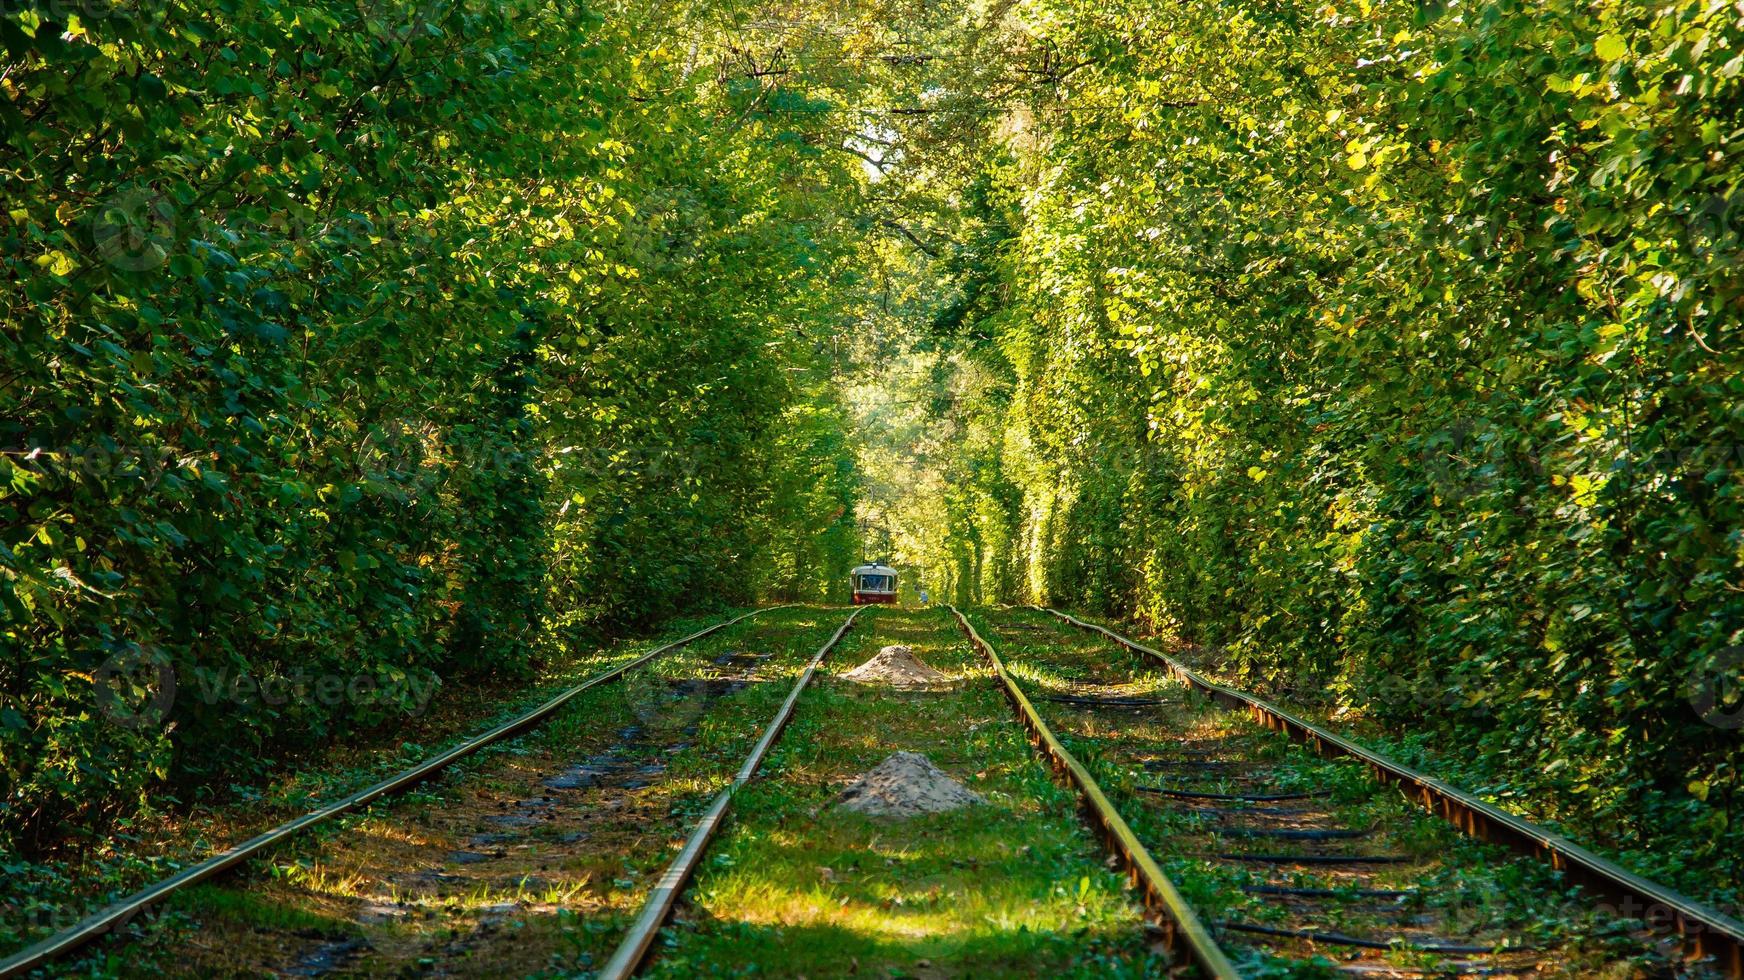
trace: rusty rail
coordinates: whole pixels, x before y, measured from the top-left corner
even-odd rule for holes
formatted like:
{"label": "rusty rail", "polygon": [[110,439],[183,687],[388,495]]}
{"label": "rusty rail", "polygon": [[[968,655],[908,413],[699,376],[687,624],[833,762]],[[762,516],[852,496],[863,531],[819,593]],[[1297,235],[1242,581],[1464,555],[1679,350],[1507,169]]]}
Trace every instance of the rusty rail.
{"label": "rusty rail", "polygon": [[713,840],[724,823],[736,792],[754,777],[763,760],[790,721],[798,700],[826,656],[848,631],[865,607],[855,610],[813,657],[795,683],[788,696],[731,782],[717,797],[699,820],[680,852],[663,873],[635,921],[610,960],[597,976],[603,980],[623,980],[634,975],[644,961],[656,937]]}
{"label": "rusty rail", "polygon": [[751,611],[660,646],[625,663],[594,676],[561,693],[528,712],[387,779],[274,828],[185,869],[172,876],[101,909],[70,928],[42,940],[0,961],[0,978],[12,978],[40,968],[132,920],[136,915],[180,890],[209,879],[272,848],[303,831],[339,815],[423,781],[457,761],[493,743],[525,731],[542,722],[583,691],[617,679],[657,657],[764,612],[785,606],[775,606]]}
{"label": "rusty rail", "polygon": [[1380,783],[1397,785],[1407,798],[1451,823],[1470,836],[1500,844],[1547,861],[1574,882],[1618,902],[1613,911],[1624,917],[1643,920],[1656,931],[1675,931],[1700,955],[1713,956],[1718,967],[1730,977],[1744,977],[1744,923],[1651,881],[1597,855],[1566,838],[1501,809],[1447,783],[1397,763],[1243,691],[1215,684],[1168,655],[1102,627],[1053,609],[1040,609],[1070,624],[1103,635],[1129,650],[1160,661],[1174,676],[1223,705],[1248,712],[1256,721],[1314,749],[1321,756],[1354,758],[1368,765]]}
{"label": "rusty rail", "polygon": [[1203,976],[1224,980],[1240,976],[1174,884],[1170,881],[1088,771],[1062,744],[1038,713],[989,642],[982,638],[957,607],[948,606],[973,646],[987,658],[1035,743],[1080,795],[1089,814],[1110,847],[1124,859],[1131,881],[1142,889],[1149,907],[1161,914],[1165,943],[1173,954],[1190,958]]}

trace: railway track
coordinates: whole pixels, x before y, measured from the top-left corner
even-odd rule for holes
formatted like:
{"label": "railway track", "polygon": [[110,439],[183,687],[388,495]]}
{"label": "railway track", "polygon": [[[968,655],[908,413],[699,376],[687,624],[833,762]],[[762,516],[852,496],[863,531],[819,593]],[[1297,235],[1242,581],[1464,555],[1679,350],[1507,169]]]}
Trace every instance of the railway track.
{"label": "railway track", "polygon": [[[1002,612],[978,626],[954,607],[951,613],[1044,758],[1081,799],[1083,812],[1121,862],[1174,960],[1202,976],[1740,976],[1736,923],[1427,777],[1403,768],[1244,693],[1214,685],[1157,651],[1063,613]],[[616,980],[640,971],[743,790],[776,745],[824,660],[856,623],[856,609],[812,652],[825,625],[814,620],[763,630],[763,641],[787,628],[785,648],[684,652],[683,663],[648,681],[650,704],[688,704],[684,718],[624,722],[596,713],[572,730],[580,756],[520,756],[481,787],[476,773],[419,823],[389,826],[404,855],[427,854],[434,841],[466,841],[437,867],[410,867],[391,877],[393,901],[367,905],[382,927],[368,937],[318,934],[280,964],[293,975],[438,969],[452,975],[530,972],[524,950],[585,932],[590,949],[566,960]],[[128,921],[136,912],[297,838],[335,817],[435,776],[458,760],[551,720],[576,697],[756,615],[750,612],[647,652],[433,759],[202,862],[0,963],[0,977],[23,975]],[[1598,879],[1676,913],[1658,935],[1616,916],[1594,915],[1595,896],[1567,888]],[[693,757],[710,724],[745,756],[730,780],[689,825],[698,785],[720,786],[720,764],[668,764]],[[628,876],[613,887],[627,905],[603,906],[582,886],[614,869]],[[516,900],[464,909],[468,890],[509,881]],[[415,930],[409,919],[461,915]],[[1495,841],[1549,861],[1509,856]],[[677,855],[665,864],[661,851],[682,836]],[[196,957],[177,966],[198,973],[208,962]],[[592,908],[586,929],[578,929],[576,909]],[[769,680],[792,671],[785,695]],[[1013,758],[1023,760],[1021,735],[1012,731]]]}
{"label": "railway track", "polygon": [[[326,876],[368,881],[363,935],[327,938],[264,962],[288,963],[292,974],[378,975],[435,970],[449,976],[523,975],[597,967],[657,881],[669,850],[678,846],[709,793],[731,775],[820,641],[839,625],[840,614],[797,612],[774,615],[719,640],[674,654],[553,727],[547,736],[442,790],[440,806],[407,806],[310,856]],[[389,834],[417,837],[411,846],[387,843]],[[201,939],[223,938],[221,928],[203,929]]]}
{"label": "railway track", "polygon": [[826,656],[840,641],[863,611],[863,607],[852,612],[824,645],[819,648],[795,682],[786,698],[727,787],[720,792],[693,828],[680,852],[664,872],[612,957],[598,975],[601,980],[620,980],[634,975],[648,955],[657,934],[672,912],[681,894],[726,819],[736,792],[751,780],[791,719],[798,701]]}
{"label": "railway track", "polygon": [[[1086,833],[1072,795],[1053,785],[984,667],[943,608],[879,610],[842,650],[827,682],[813,686],[778,754],[779,776],[759,781],[736,801],[736,814],[646,966],[659,977],[764,975],[902,977],[1143,977],[1172,975],[1135,893],[1110,866],[1093,836]],[[942,791],[928,776],[870,791],[883,805],[904,800],[903,808],[858,811],[860,781],[898,758],[921,759],[976,798],[934,809],[920,804]],[[945,677],[917,686],[892,686],[842,670],[869,658],[884,645],[899,645]]]}
{"label": "railway track", "polygon": [[[662,658],[762,614],[787,607],[766,607],[716,623],[635,657],[559,693],[528,712],[473,737],[413,767],[240,843],[101,909],[68,928],[0,960],[0,977],[22,976],[40,970],[122,926],[158,904],[175,899],[245,863],[309,837],[313,832],[378,800],[401,793],[446,772],[461,761],[548,723],[585,692],[628,678]],[[548,776],[535,791],[487,816],[464,850],[449,854],[449,863],[471,864],[509,857],[500,844],[520,836],[547,835],[574,790],[588,789],[597,804],[602,794],[641,790],[660,780],[666,768],[657,758],[675,749],[670,738],[693,739],[698,716],[669,734],[666,743],[654,744],[644,726],[634,724],[613,734],[613,747]],[[715,659],[705,675],[686,681],[678,696],[703,708],[753,680],[763,661],[761,656],[731,653]],[[317,936],[287,964],[290,971],[314,974],[342,967],[359,951],[356,938]],[[452,891],[454,883],[469,880],[443,871],[408,869],[389,882],[394,896],[409,899]],[[403,910],[384,906],[365,914],[393,919],[403,916]],[[536,877],[523,874],[519,893],[540,889]],[[515,861],[498,861],[496,879],[514,872]],[[587,829],[569,831],[577,841],[588,837]],[[654,700],[671,694],[659,683]],[[608,808],[595,806],[585,812],[593,815]]]}
{"label": "railway track", "polygon": [[[1319,969],[1360,976],[1740,975],[1731,922],[1721,914],[1631,875],[1517,818],[1501,819],[1457,790],[1407,770],[1242,693],[1212,685],[1158,652],[1063,614],[1005,614],[985,636],[958,612],[963,632],[989,658],[1040,746],[1085,797],[1087,809],[1148,892],[1158,891],[1144,865],[1166,872],[1197,898],[1184,918],[1170,902],[1152,902],[1170,926],[1172,946],[1207,976],[1295,973]],[[1593,916],[1605,893],[1570,893],[1569,880],[1591,885],[1596,873],[1623,881],[1640,902],[1654,901],[1683,935],[1652,934],[1615,916]],[[1456,834],[1453,827],[1550,858],[1542,864]],[[1071,758],[1067,744],[1093,761],[1089,767]],[[1210,958],[1206,946],[1227,954],[1223,965]],[[1699,964],[1682,961],[1685,952],[1707,955]]]}

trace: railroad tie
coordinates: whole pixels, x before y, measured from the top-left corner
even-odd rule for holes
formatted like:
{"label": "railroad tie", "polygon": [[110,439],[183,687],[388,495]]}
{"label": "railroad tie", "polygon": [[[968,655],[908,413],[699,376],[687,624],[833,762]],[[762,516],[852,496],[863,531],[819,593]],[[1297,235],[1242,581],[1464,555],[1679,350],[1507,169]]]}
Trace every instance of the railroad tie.
{"label": "railroad tie", "polygon": [[1205,807],[1180,807],[1177,812],[1199,817],[1230,818],[1292,818],[1312,815],[1319,811],[1309,808],[1294,808],[1255,806],[1233,806],[1225,807],[1207,806]]}
{"label": "railroad tie", "polygon": [[[1437,941],[1421,942],[1405,937],[1396,937],[1390,940],[1371,939],[1334,932],[1280,928],[1256,924],[1224,920],[1216,923],[1217,927],[1225,930],[1284,938],[1302,939],[1326,944],[1378,950],[1408,950],[1438,954],[1464,955],[1489,954],[1498,951],[1498,946],[1484,946]],[[1508,947],[1514,951],[1527,951],[1521,947]]]}
{"label": "railroad tie", "polygon": [[1406,890],[1364,889],[1345,889],[1266,885],[1246,885],[1241,887],[1242,892],[1250,894],[1284,897],[1333,898],[1363,898],[1402,901],[1415,895],[1416,891]]}
{"label": "railroad tie", "polygon": [[1399,855],[1383,855],[1267,854],[1219,853],[1209,856],[1218,860],[1249,863],[1334,865],[1347,864],[1360,865],[1383,864],[1403,864],[1412,862],[1415,858]]}
{"label": "railroad tie", "polygon": [[1219,835],[1229,837],[1262,838],[1305,841],[1321,841],[1359,839],[1373,834],[1375,828],[1357,829],[1314,829],[1237,827],[1219,829],[1213,832]]}
{"label": "railroad tie", "polygon": [[1140,786],[1134,788],[1139,791],[1179,799],[1195,799],[1243,802],[1273,802],[1330,797],[1330,791],[1320,791],[1270,794],[1227,794],[1167,789],[1169,788]]}
{"label": "railroad tie", "polygon": [[1172,760],[1152,759],[1143,761],[1140,766],[1147,771],[1158,771],[1176,769],[1192,769],[1218,771],[1249,768],[1238,763],[1226,761]]}
{"label": "railroad tie", "polygon": [[1153,697],[1100,697],[1062,694],[1047,694],[1039,696],[1041,700],[1078,707],[1101,708],[1134,708],[1160,705],[1165,703],[1165,699]]}

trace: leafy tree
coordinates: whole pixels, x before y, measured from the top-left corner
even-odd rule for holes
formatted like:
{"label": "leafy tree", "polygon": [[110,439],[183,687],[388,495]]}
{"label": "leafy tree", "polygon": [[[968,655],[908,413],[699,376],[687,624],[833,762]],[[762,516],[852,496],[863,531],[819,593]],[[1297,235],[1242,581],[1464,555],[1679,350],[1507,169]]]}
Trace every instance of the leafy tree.
{"label": "leafy tree", "polygon": [[[728,69],[743,39],[715,10],[645,4],[178,1],[151,5],[7,5],[0,15],[0,183],[5,196],[0,400],[0,843],[37,850],[150,805],[167,782],[185,788],[241,783],[286,749],[417,710],[411,697],[229,699],[226,680],[333,676],[405,693],[410,679],[521,678],[565,645],[697,606],[826,593],[858,548],[832,514],[855,486],[826,378],[830,355],[794,338],[828,329],[843,285],[824,273],[848,241],[864,178],[852,157],[819,149],[814,117],[773,111],[789,94]],[[136,714],[170,678],[180,682],[167,717]],[[690,29],[703,32],[687,50],[660,42]]]}

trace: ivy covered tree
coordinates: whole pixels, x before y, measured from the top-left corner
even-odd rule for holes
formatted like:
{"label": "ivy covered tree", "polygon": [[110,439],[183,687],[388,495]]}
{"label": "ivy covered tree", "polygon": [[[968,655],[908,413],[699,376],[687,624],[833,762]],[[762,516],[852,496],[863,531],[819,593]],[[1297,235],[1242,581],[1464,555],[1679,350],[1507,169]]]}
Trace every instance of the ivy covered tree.
{"label": "ivy covered tree", "polygon": [[[932,300],[908,317],[908,352],[948,371],[945,401],[917,425],[951,428],[954,453],[931,464],[944,520],[914,520],[903,533],[914,559],[946,570],[958,601],[1045,602],[1134,617],[1214,649],[1241,682],[1423,733],[1473,782],[1533,801],[1534,810],[1695,889],[1739,878],[1741,630],[1740,394],[1739,54],[1744,28],[1735,10],[1707,4],[1166,4],[1037,0],[992,11],[952,39],[985,52],[968,66],[938,66],[931,112],[903,124],[913,166],[893,178],[954,240],[936,256],[912,254],[907,274]],[[897,360],[872,371],[889,398],[936,400]],[[874,441],[903,445],[895,429],[873,429]]]}
{"label": "ivy covered tree", "polygon": [[1478,782],[1665,878],[1737,902],[1744,626],[1740,493],[1740,18],[1708,3],[1153,3],[1136,0],[799,4],[178,0],[148,5],[10,4],[0,16],[0,234],[9,289],[0,299],[0,737],[4,834],[39,844],[141,806],[152,787],[243,771],[290,744],[397,717],[405,703],[270,706],[241,715],[182,696],[165,724],[119,724],[97,699],[106,684],[200,671],[521,677],[562,645],[708,603],[835,597],[869,527],[941,598],[1064,604],[1138,619],[1209,649],[1233,678],[1424,739]]}
{"label": "ivy covered tree", "polygon": [[0,319],[0,844],[38,850],[149,804],[164,787],[244,782],[286,749],[416,710],[410,696],[232,705],[203,696],[209,678],[365,677],[382,693],[458,678],[523,678],[562,647],[694,607],[825,594],[859,549],[837,517],[856,485],[829,379],[832,353],[806,338],[831,328],[845,281],[826,272],[847,251],[865,176],[852,156],[818,147],[813,116],[775,111],[789,95],[735,60],[744,40],[726,11],[650,4],[176,0],[157,4],[8,4],[0,15],[0,186],[3,190]]}

